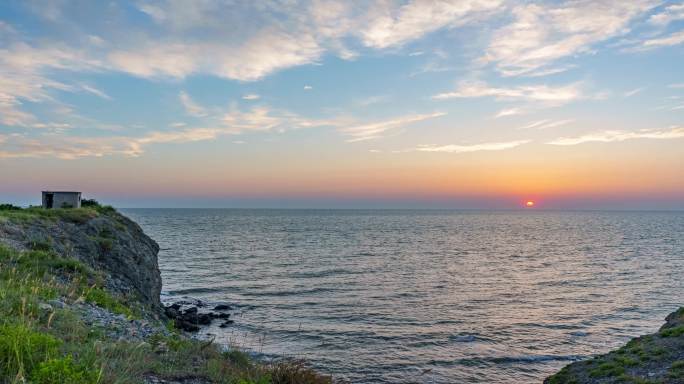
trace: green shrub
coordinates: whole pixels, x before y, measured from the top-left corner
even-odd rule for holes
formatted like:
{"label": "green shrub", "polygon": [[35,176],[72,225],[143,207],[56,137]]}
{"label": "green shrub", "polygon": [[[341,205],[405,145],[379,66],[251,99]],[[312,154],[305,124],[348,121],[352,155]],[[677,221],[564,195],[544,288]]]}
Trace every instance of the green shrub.
{"label": "green shrub", "polygon": [[42,362],[48,360],[56,355],[60,341],[48,334],[35,331],[25,324],[6,324],[0,326],[0,377],[25,377],[37,366]]}
{"label": "green shrub", "polygon": [[54,358],[40,363],[36,369],[31,373],[31,382],[35,384],[60,384],[64,383],[77,384],[94,384],[99,382],[100,372],[74,362],[71,356],[60,358]]}
{"label": "green shrub", "polygon": [[98,237],[97,240],[96,240],[100,248],[103,252],[108,252],[112,250],[113,246],[113,240],[109,238]]}
{"label": "green shrub", "polygon": [[81,206],[82,208],[91,207],[98,208],[96,207],[101,207],[101,206],[97,200],[93,199],[82,199],[81,202]]}
{"label": "green shrub", "polygon": [[20,210],[23,208],[9,204],[0,204],[0,211],[15,211]]}
{"label": "green shrub", "polygon": [[101,206],[96,208],[97,212],[101,213],[102,214],[111,214],[116,212],[116,210],[114,207],[107,205],[105,206]]}
{"label": "green shrub", "polygon": [[665,329],[660,332],[660,336],[665,338],[670,337],[678,337],[684,335],[684,325],[680,325],[675,327]]}
{"label": "green shrub", "polygon": [[275,384],[332,384],[332,378],[328,376],[324,376],[316,372],[312,369],[306,366],[304,362],[300,361],[285,361],[274,364],[271,368],[270,375],[270,383]]}

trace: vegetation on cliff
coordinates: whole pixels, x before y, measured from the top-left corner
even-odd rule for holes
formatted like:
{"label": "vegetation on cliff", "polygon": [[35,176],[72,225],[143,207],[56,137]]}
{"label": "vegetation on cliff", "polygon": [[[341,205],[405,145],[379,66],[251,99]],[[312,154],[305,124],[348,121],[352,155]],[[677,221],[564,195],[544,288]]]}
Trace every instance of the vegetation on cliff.
{"label": "vegetation on cliff", "polygon": [[[112,276],[116,269],[96,269],[101,263],[98,258],[80,254],[86,261],[94,261],[92,265],[58,251],[66,244],[88,240],[94,244],[79,244],[84,248],[106,253],[127,250],[127,236],[120,231],[130,231],[130,224],[111,208],[92,206],[79,209],[0,209],[0,383],[72,384],[121,383],[233,383],[239,384],[298,383],[330,383],[332,379],[320,375],[297,362],[257,363],[241,351],[229,351],[211,342],[189,339],[173,328],[152,302],[139,295],[127,295],[107,285],[109,277],[118,277],[121,282],[128,282],[128,277]],[[36,227],[65,231],[51,241],[31,241],[17,233],[17,223],[30,234],[45,234]],[[100,247],[98,237],[77,235],[73,230],[91,231],[110,227],[119,227],[106,237],[112,241],[111,247]],[[131,330],[112,329],[112,324],[127,326],[134,323],[143,325]],[[101,322],[102,313],[113,322]],[[59,237],[68,232],[69,239]],[[101,317],[93,319],[92,312]]]}
{"label": "vegetation on cliff", "polygon": [[666,317],[666,323],[657,333],[636,338],[617,350],[604,355],[597,356],[590,360],[576,362],[564,367],[561,371],[545,380],[545,384],[597,384],[620,383],[647,384],[667,384],[684,383],[684,307]]}

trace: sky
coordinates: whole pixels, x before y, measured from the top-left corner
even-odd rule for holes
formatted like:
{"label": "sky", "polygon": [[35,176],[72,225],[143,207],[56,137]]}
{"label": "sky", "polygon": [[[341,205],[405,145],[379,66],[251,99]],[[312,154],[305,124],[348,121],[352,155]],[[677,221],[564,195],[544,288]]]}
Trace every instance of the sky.
{"label": "sky", "polygon": [[684,209],[684,1],[549,1],[469,0],[457,1],[218,1],[6,1],[0,2],[0,201],[24,205],[39,203],[41,190],[81,190],[85,196],[122,207],[424,208],[515,209],[532,199],[540,209]]}

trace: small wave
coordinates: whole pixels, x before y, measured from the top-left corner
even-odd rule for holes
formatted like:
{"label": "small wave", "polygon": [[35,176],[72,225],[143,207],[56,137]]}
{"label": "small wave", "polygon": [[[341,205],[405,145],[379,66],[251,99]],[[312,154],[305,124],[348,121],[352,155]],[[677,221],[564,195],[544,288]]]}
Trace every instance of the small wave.
{"label": "small wave", "polygon": [[203,288],[192,288],[172,290],[167,291],[165,292],[169,295],[184,295],[193,294],[210,293],[219,292],[223,290],[219,288],[213,288],[205,287]]}
{"label": "small wave", "polygon": [[433,365],[442,366],[462,365],[467,366],[488,366],[494,364],[534,364],[542,362],[555,361],[576,361],[587,357],[582,355],[520,355],[518,356],[480,357],[459,359],[455,360],[434,360],[429,363]]}
{"label": "small wave", "polygon": [[450,335],[449,338],[450,341],[460,343],[469,343],[479,341],[488,341],[490,340],[486,338],[479,335],[473,334],[457,334],[453,335]]}
{"label": "small wave", "polygon": [[329,269],[331,270],[316,271],[294,272],[289,274],[290,277],[297,278],[319,278],[337,275],[357,274],[360,272],[356,272],[345,269]]}
{"label": "small wave", "polygon": [[329,288],[313,288],[315,289],[291,290],[272,291],[250,292],[244,292],[243,295],[246,296],[276,296],[274,297],[303,295],[316,294],[336,291],[335,289]]}

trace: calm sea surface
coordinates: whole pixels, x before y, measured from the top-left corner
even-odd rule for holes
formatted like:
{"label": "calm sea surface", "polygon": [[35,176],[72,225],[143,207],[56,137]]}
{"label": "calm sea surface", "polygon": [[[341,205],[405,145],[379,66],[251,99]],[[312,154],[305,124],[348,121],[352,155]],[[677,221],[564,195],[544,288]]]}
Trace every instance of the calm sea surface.
{"label": "calm sea surface", "polygon": [[124,211],[161,245],[160,260],[165,294],[172,298],[184,296],[237,304],[236,324],[233,328],[205,330],[223,341],[266,355],[283,355],[305,358],[316,368],[355,383],[536,383],[573,360],[613,349],[635,335],[656,331],[666,315],[684,303],[684,213],[628,212],[341,211],[329,210],[305,210],[137,209]]}

